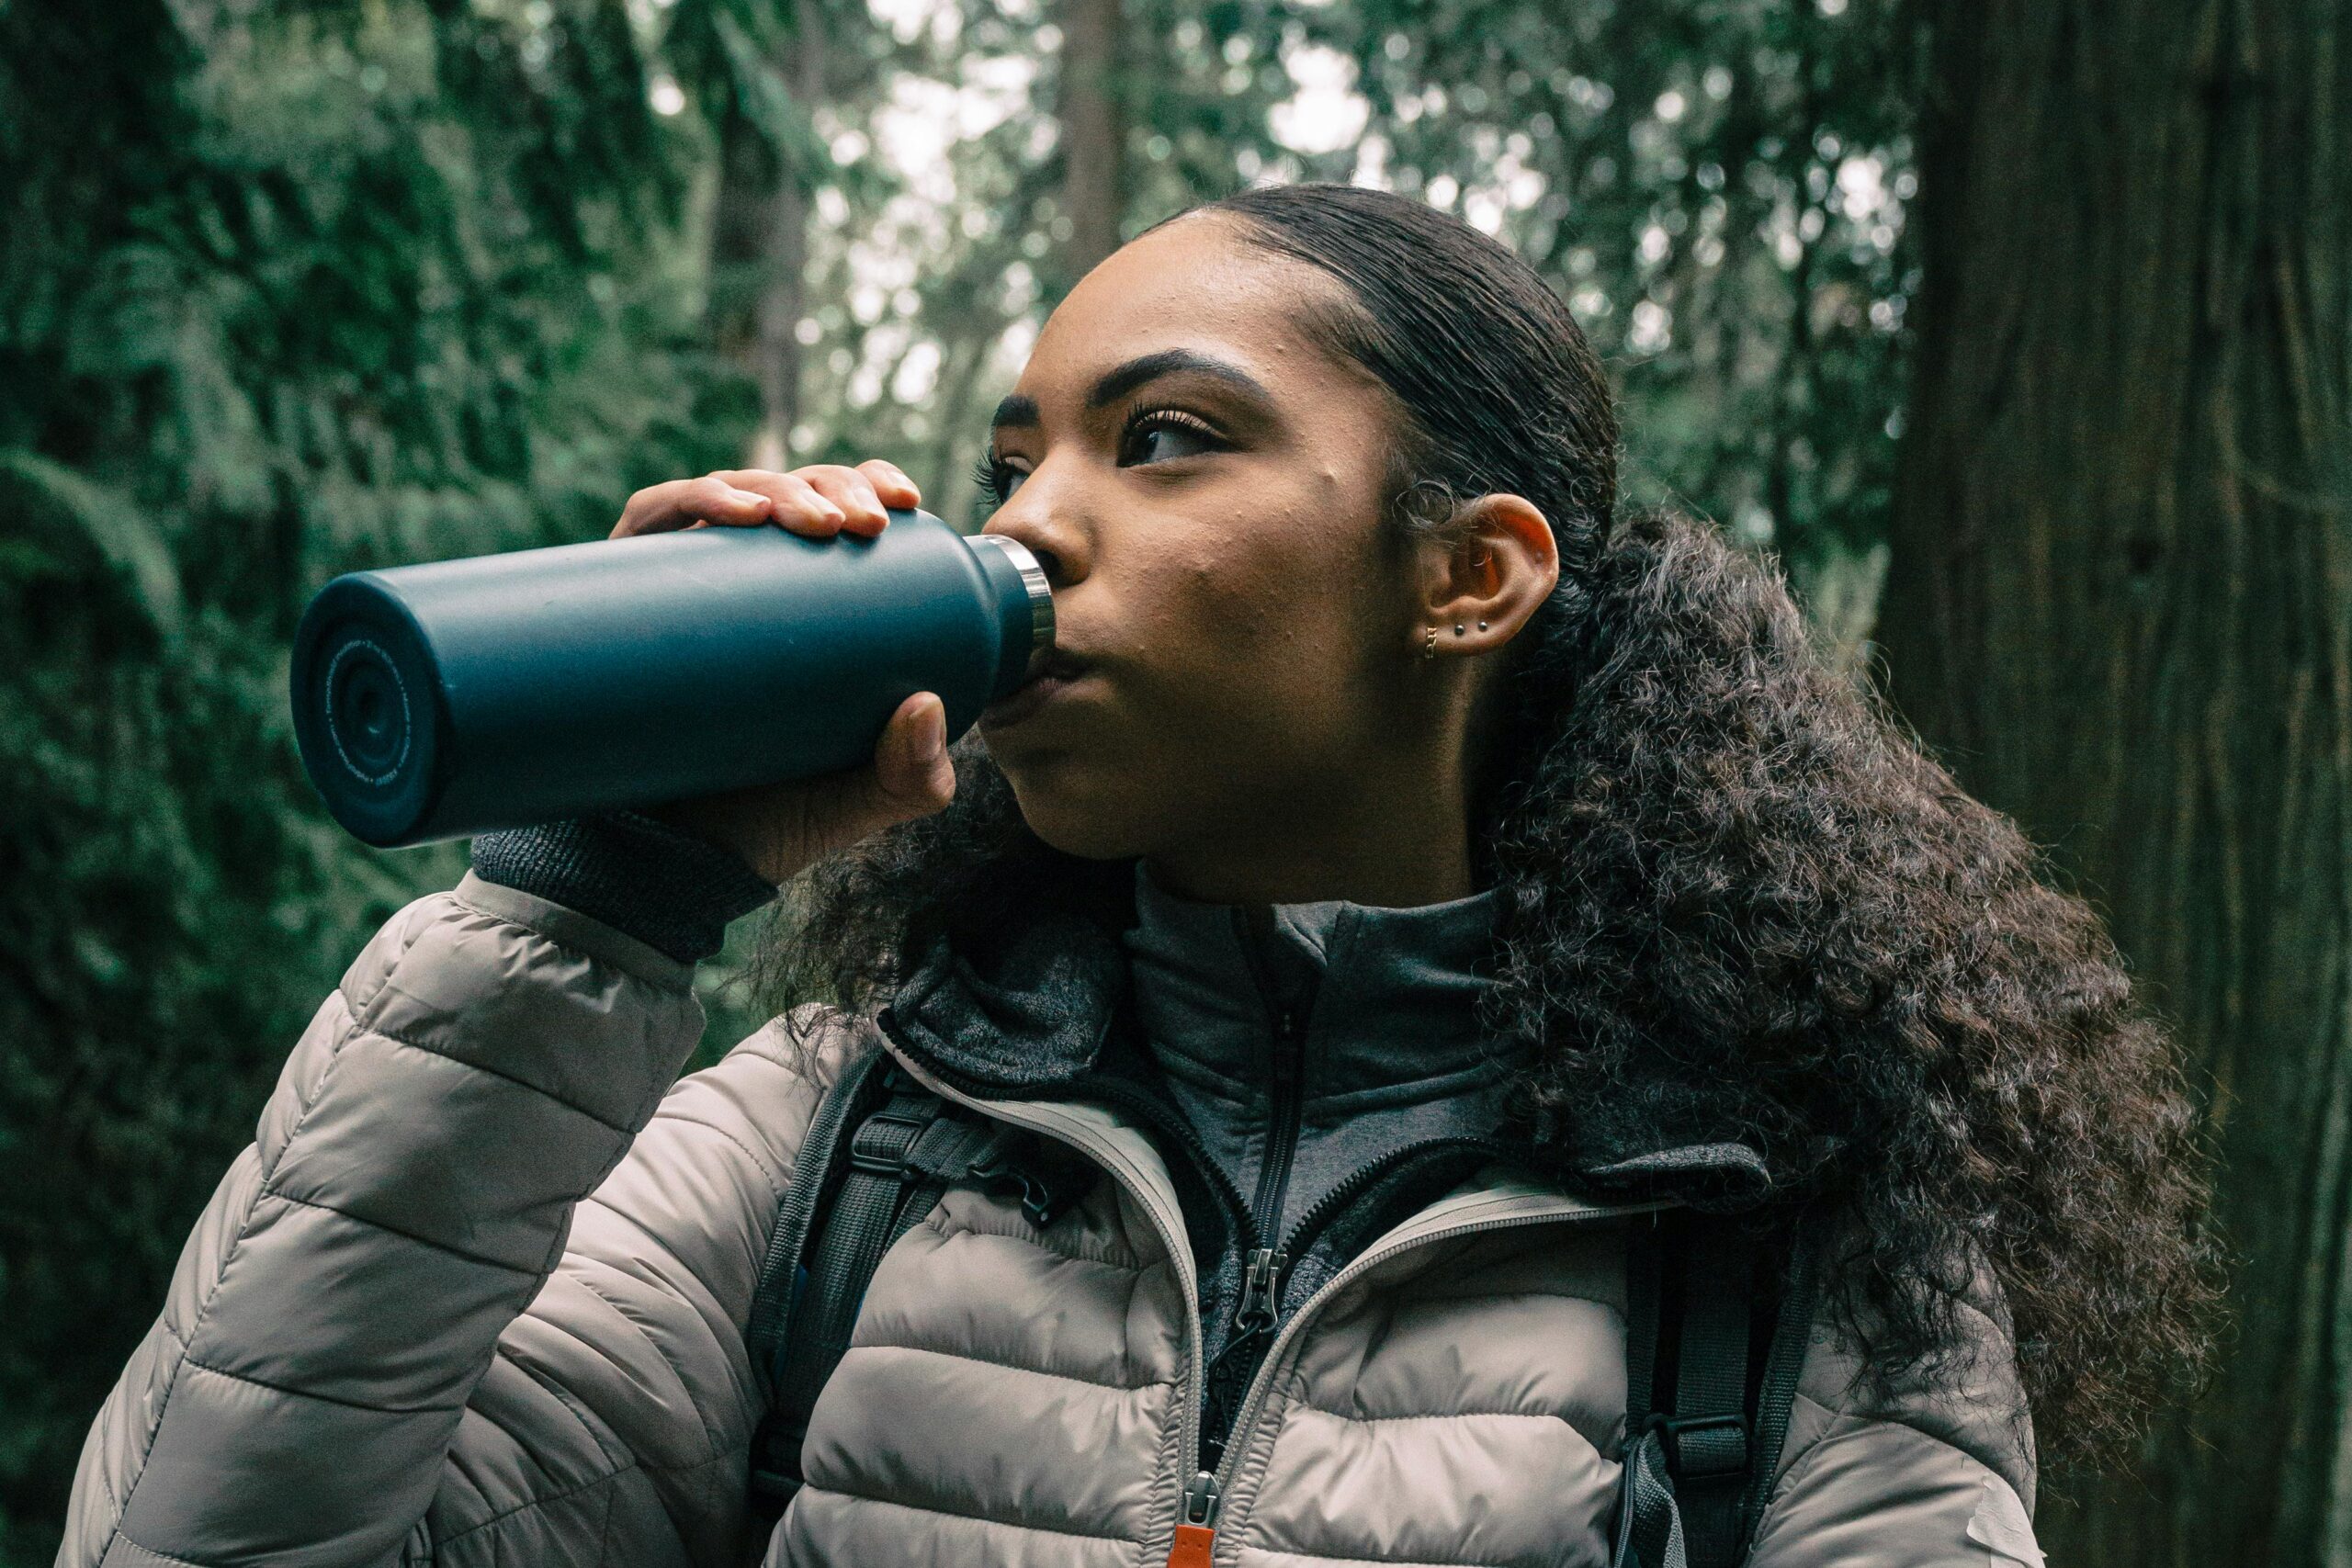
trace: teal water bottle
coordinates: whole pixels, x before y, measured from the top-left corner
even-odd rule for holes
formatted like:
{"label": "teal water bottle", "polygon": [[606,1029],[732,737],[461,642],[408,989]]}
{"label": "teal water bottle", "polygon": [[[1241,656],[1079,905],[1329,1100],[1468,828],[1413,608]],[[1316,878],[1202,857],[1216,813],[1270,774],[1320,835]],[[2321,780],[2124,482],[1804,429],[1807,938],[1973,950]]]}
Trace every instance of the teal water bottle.
{"label": "teal water bottle", "polygon": [[307,608],[295,633],[289,678],[294,727],[304,768],[336,821],[372,846],[409,845],[841,771],[867,763],[890,715],[915,692],[939,694],[950,741],[1040,669],[1052,649],[1055,613],[1046,574],[1028,549],[999,535],[963,536],[930,513],[895,508],[880,534],[810,538],[774,525],[675,531],[346,574],[328,582]]}

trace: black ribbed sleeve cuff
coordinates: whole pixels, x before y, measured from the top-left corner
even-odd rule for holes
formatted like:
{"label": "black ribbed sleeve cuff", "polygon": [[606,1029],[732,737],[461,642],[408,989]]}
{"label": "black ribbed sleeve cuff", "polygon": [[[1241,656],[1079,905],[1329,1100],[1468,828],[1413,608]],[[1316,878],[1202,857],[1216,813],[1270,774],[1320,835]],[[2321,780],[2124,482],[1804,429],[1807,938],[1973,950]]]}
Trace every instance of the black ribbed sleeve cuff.
{"label": "black ribbed sleeve cuff", "polygon": [[533,827],[484,833],[470,840],[471,865],[478,876],[565,906],[606,923],[680,962],[697,962],[719,952],[729,922],[774,900],[778,889],[725,847],[634,811],[612,811]]}

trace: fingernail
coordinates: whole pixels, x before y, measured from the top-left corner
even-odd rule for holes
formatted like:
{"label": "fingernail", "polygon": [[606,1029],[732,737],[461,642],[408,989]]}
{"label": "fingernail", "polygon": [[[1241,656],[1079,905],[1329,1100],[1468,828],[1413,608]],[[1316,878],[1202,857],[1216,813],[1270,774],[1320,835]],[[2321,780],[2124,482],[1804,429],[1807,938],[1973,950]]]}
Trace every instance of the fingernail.
{"label": "fingernail", "polygon": [[729,492],[730,498],[738,503],[748,506],[763,506],[768,504],[768,498],[758,493],[738,489],[730,489]]}
{"label": "fingernail", "polygon": [[922,761],[929,762],[936,760],[944,750],[944,709],[934,706],[925,723],[922,756]]}
{"label": "fingernail", "polygon": [[839,507],[830,502],[824,502],[819,514],[820,518],[837,525],[846,522],[845,514]]}

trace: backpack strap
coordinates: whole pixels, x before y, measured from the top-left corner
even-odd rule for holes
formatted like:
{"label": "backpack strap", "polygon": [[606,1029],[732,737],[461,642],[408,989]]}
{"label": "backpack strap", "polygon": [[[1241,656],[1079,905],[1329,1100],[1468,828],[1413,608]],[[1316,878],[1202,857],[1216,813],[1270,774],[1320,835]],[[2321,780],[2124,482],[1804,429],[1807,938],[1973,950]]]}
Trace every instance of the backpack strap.
{"label": "backpack strap", "polygon": [[1020,1130],[970,1115],[924,1088],[877,1047],[853,1061],[819,1103],[784,1196],[750,1314],[746,1344],[770,1399],[751,1443],[750,1501],[752,1514],[772,1529],[803,1483],[800,1451],[818,1397],[848,1348],[869,1282],[887,1249],[931,1212],[952,1183],[967,1177],[1019,1184],[1025,1213],[1043,1227],[1091,1185],[1092,1168],[1013,1157]]}
{"label": "backpack strap", "polygon": [[752,1513],[767,1525],[778,1518],[800,1483],[798,1455],[808,1413],[785,1409],[781,1393],[788,1379],[786,1348],[791,1331],[801,1325],[797,1309],[806,1291],[812,1238],[825,1231],[820,1217],[846,1178],[852,1136],[866,1116],[882,1103],[890,1061],[878,1046],[853,1058],[819,1101],[796,1158],[754,1293],[745,1337],[752,1368],[770,1398],[752,1441],[748,1500]]}
{"label": "backpack strap", "polygon": [[1756,1243],[1744,1226],[1708,1216],[1691,1215],[1681,1253],[1680,1318],[1673,1414],[1653,1417],[1674,1487],[1690,1568],[1732,1568],[1746,1555],[1742,1512],[1750,1468],[1756,1458],[1747,1404],[1751,1316],[1757,1306]]}
{"label": "backpack strap", "polygon": [[1630,1229],[1627,1256],[1628,1415],[1614,1557],[1616,1568],[1736,1568],[1744,1562],[1772,1478],[1812,1322],[1814,1269],[1808,1249],[1794,1236],[1776,1303],[1757,1274],[1760,1252],[1754,1233],[1737,1219],[1677,1210]]}

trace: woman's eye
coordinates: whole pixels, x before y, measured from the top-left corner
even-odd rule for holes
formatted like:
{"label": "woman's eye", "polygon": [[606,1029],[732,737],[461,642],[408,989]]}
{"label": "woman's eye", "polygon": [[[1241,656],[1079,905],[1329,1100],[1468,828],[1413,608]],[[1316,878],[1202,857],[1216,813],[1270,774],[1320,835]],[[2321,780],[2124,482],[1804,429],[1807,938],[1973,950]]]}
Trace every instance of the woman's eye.
{"label": "woman's eye", "polygon": [[1121,458],[1124,462],[1132,453],[1136,463],[1167,460],[1216,449],[1222,443],[1203,422],[1172,411],[1163,410],[1142,414],[1123,433]]}
{"label": "woman's eye", "polygon": [[972,480],[979,491],[982,507],[991,509],[1004,502],[1023,476],[1023,472],[984,451],[976,461],[971,471]]}
{"label": "woman's eye", "polygon": [[[1119,439],[1121,464],[1163,461],[1218,449],[1227,445],[1204,422],[1178,411],[1162,409],[1141,413],[1125,427]],[[1008,501],[1026,473],[985,449],[975,461],[969,475],[978,492],[982,514]]]}

